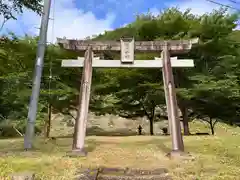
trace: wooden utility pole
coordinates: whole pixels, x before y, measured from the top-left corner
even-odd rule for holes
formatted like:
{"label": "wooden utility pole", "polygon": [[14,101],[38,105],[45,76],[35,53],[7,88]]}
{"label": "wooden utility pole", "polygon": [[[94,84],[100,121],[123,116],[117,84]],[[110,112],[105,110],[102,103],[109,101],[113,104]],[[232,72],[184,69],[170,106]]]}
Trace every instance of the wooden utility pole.
{"label": "wooden utility pole", "polygon": [[36,60],[35,69],[33,80],[32,93],[30,100],[27,121],[26,131],[24,139],[24,146],[25,150],[31,149],[35,132],[34,133],[35,128],[35,124],[37,113],[38,102],[39,96],[40,86],[41,82],[42,72],[44,60],[45,51],[47,36],[48,25],[50,12],[51,4],[51,0],[44,0],[44,4],[41,22],[40,35],[38,44]]}

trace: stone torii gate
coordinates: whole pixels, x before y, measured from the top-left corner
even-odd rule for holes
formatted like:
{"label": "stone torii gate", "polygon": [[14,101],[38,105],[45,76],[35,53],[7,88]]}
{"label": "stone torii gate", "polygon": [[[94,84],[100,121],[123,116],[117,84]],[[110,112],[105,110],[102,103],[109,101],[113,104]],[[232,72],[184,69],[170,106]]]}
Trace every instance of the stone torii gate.
{"label": "stone torii gate", "polygon": [[[194,44],[198,43],[198,39],[170,41],[137,41],[135,42],[133,38],[126,38],[119,41],[91,41],[62,39],[58,38],[58,43],[62,48],[75,51],[85,51],[85,57],[80,57],[76,60],[70,59],[62,61],[62,67],[83,67],[83,70],[81,84],[79,98],[79,108],[75,125],[73,148],[73,152],[74,152],[80,155],[86,155],[87,152],[84,149],[84,141],[86,132],[86,128],[89,105],[92,74],[92,67],[113,68],[162,68],[163,74],[165,96],[167,108],[169,124],[172,140],[172,149],[171,154],[184,152],[184,146],[181,131],[180,121],[178,116],[177,109],[178,109],[174,82],[172,70],[172,67],[194,67],[193,60],[178,60],[177,57],[170,57],[170,54],[178,53],[185,53],[189,51]],[[98,57],[94,57],[93,51],[96,52],[107,51],[121,51],[121,60],[102,60]],[[155,60],[134,60],[134,51],[141,52],[146,51],[161,52],[161,58],[156,57]]]}

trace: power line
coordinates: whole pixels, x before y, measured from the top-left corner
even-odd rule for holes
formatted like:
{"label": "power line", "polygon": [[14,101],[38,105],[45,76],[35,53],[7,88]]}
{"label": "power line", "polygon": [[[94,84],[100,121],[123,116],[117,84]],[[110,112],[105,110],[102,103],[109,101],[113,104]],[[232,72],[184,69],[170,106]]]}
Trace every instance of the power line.
{"label": "power line", "polygon": [[[240,9],[233,7],[229,5],[223,4],[222,3],[211,0],[205,0],[207,1],[218,5],[232,9],[236,10],[240,12]],[[231,0],[233,1],[235,0]]]}
{"label": "power line", "polygon": [[240,4],[240,1],[232,0],[228,0],[231,2],[236,4]]}

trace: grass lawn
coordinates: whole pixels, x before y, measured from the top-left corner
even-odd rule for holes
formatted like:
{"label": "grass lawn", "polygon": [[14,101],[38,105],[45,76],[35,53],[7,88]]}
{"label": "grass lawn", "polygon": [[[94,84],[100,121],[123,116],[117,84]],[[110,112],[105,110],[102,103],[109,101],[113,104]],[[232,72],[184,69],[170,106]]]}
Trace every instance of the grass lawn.
{"label": "grass lawn", "polygon": [[36,172],[39,179],[60,180],[68,180],[76,177],[76,172],[83,167],[95,167],[99,166],[114,167],[127,167],[149,169],[163,167],[167,168],[174,179],[182,179],[186,180],[196,178],[200,180],[211,180],[215,179],[230,180],[235,180],[240,179],[240,132],[236,127],[237,131],[229,131],[222,127],[218,129],[216,136],[192,136],[184,137],[185,147],[186,151],[190,152],[196,159],[192,161],[187,161],[171,160],[164,156],[171,149],[171,144],[170,137],[154,136],[141,136],[118,137],[88,136],[86,142],[89,153],[87,157],[81,158],[74,158],[64,157],[66,152],[71,150],[72,138],[59,138],[54,142],[48,141],[47,143],[42,139],[39,138],[35,140],[35,149],[31,152],[22,152],[23,139],[12,139],[0,140],[0,174],[1,180],[12,172],[27,171],[32,171]]}

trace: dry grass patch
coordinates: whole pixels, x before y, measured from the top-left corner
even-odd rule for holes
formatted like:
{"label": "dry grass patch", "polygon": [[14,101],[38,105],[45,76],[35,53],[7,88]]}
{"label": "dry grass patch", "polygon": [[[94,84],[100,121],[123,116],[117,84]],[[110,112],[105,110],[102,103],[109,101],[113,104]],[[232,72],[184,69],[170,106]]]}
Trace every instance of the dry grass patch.
{"label": "dry grass patch", "polygon": [[178,179],[189,180],[195,178],[206,180],[221,180],[219,179],[238,180],[240,171],[240,146],[239,135],[231,135],[231,133],[226,133],[221,136],[192,136],[184,137],[186,151],[190,151],[195,158],[195,161],[189,161],[169,160],[165,155],[170,150],[171,144],[170,137],[152,136],[111,137],[91,136],[87,137],[86,145],[89,152],[88,157],[78,158],[70,158],[65,156],[67,151],[71,150],[72,138],[59,138],[56,142],[52,141],[46,142],[41,139],[36,139],[33,151],[25,152],[22,151],[23,139],[4,140],[0,140],[0,177],[5,177],[12,172],[25,171],[32,171],[36,172],[39,179],[62,180],[68,180],[76,177],[76,173],[80,171],[82,167],[91,167],[93,168],[101,166],[112,167],[124,167],[150,169],[155,168],[167,168],[174,179]]}

